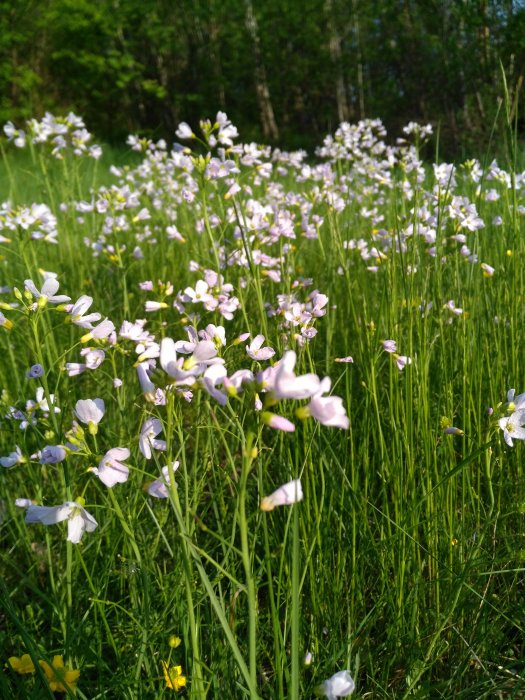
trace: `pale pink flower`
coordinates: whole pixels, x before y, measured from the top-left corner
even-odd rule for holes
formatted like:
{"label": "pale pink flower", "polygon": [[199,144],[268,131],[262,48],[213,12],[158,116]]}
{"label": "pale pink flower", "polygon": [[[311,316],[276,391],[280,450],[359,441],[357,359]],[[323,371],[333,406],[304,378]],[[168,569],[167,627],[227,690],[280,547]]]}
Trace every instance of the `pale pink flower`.
{"label": "pale pink flower", "polygon": [[81,400],[77,401],[75,408],[75,413],[77,417],[82,423],[87,424],[91,423],[98,424],[104,415],[105,411],[105,405],[103,399],[95,398],[94,400],[90,399]]}
{"label": "pale pink flower", "polygon": [[93,328],[93,322],[98,322],[101,318],[101,314],[97,313],[85,314],[92,304],[93,298],[83,294],[74,304],[68,306],[67,310],[70,314],[71,321],[76,325],[83,327],[89,330]]}
{"label": "pale pink flower", "polygon": [[126,448],[118,447],[108,450],[99,463],[99,466],[92,469],[93,473],[110,489],[117,483],[122,483],[126,482],[129,476],[129,467],[122,462],[130,457],[130,451]]}
{"label": "pale pink flower", "polygon": [[29,524],[40,523],[46,525],[54,524],[67,520],[68,522],[68,540],[75,544],[80,543],[84,532],[91,532],[95,530],[98,524],[94,518],[77,502],[68,501],[61,505],[52,507],[46,507],[32,504],[28,499],[17,499],[17,505],[23,507],[27,507],[25,522]]}
{"label": "pale pink flower", "polygon": [[263,498],[260,504],[260,509],[267,512],[272,511],[275,507],[283,505],[290,505],[298,502],[303,499],[303,493],[301,483],[299,479],[297,479],[282,485],[270,495]]}
{"label": "pale pink flower", "polygon": [[148,418],[144,423],[141,429],[139,440],[139,449],[146,459],[150,459],[152,455],[152,448],[163,451],[166,450],[166,442],[163,440],[157,440],[156,436],[161,433],[163,428],[160,420],[156,418]]}
{"label": "pale pink flower", "polygon": [[285,418],[279,415],[266,411],[261,414],[261,418],[264,424],[273,429],[278,430],[285,432],[295,432],[295,426],[292,422]]}
{"label": "pale pink flower", "polygon": [[41,290],[38,290],[32,280],[24,280],[25,288],[38,300],[40,304],[44,305],[49,302],[49,303],[58,304],[70,301],[70,297],[63,295],[55,295],[59,288],[59,282],[53,277],[48,277],[43,284]]}
{"label": "pale pink flower", "polygon": [[115,331],[115,327],[112,321],[106,318],[101,323],[96,326],[92,328],[90,332],[86,334],[80,339],[82,343],[87,342],[92,339],[106,339]]}
{"label": "pale pink flower", "polygon": [[276,399],[302,399],[311,397],[319,391],[320,381],[316,374],[308,374],[296,376],[293,370],[295,366],[297,357],[295,351],[287,351],[276,367],[274,368],[273,385],[270,386],[271,392]]}
{"label": "pale pink flower", "polygon": [[412,363],[412,359],[410,357],[401,355],[394,354],[394,358],[396,363],[397,368],[401,371],[408,365]]}
{"label": "pale pink flower", "polygon": [[[170,482],[169,471],[170,471],[168,466],[164,466],[162,469],[162,477],[159,479],[154,481],[148,486],[147,491],[150,495],[156,498],[168,498]],[[175,472],[179,467],[179,462],[175,460],[172,464],[173,472]]]}
{"label": "pale pink flower", "polygon": [[343,429],[348,429],[349,425],[349,419],[346,413],[342,398],[335,396],[322,396],[330,390],[331,382],[330,378],[325,377],[322,381],[318,392],[311,398],[310,402],[306,408],[309,414],[323,425],[333,427],[337,427]]}
{"label": "pale pink flower", "polygon": [[265,339],[265,335],[257,335],[252,341],[250,345],[246,347],[246,351],[249,357],[254,360],[261,361],[269,359],[275,354],[275,350],[269,347],[262,347]]}

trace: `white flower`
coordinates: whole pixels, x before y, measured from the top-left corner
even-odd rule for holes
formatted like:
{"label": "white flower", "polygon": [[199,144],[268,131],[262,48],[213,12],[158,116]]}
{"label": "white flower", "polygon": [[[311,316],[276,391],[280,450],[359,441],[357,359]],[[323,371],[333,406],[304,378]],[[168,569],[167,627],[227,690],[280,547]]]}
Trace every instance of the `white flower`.
{"label": "white flower", "polygon": [[270,358],[275,354],[275,350],[269,347],[262,347],[265,340],[265,336],[260,334],[254,338],[249,346],[246,346],[246,351],[249,357],[255,360],[261,361],[266,360]]}
{"label": "white flower", "polygon": [[105,411],[105,405],[103,400],[99,398],[95,398],[94,400],[90,399],[81,400],[77,401],[75,408],[75,414],[82,423],[87,424],[91,423],[98,424],[104,415]]}
{"label": "white flower", "polygon": [[275,368],[274,380],[271,390],[276,399],[300,399],[309,398],[319,391],[320,381],[316,374],[308,374],[296,376],[293,370],[295,366],[297,357],[295,351],[287,351]]}
{"label": "white flower", "polygon": [[83,294],[74,304],[72,304],[68,310],[70,314],[71,320],[74,324],[87,329],[92,329],[93,327],[92,323],[101,320],[101,313],[96,313],[86,314],[93,301],[92,297]]}
{"label": "white flower", "polygon": [[46,525],[54,524],[66,520],[68,521],[68,540],[75,544],[80,542],[85,531],[90,532],[94,531],[98,525],[96,521],[83,507],[80,503],[67,501],[63,504],[58,506],[48,507],[40,506],[31,504],[27,499],[17,499],[17,504],[23,507],[27,507],[25,522],[30,524],[39,523]]}
{"label": "white flower", "polygon": [[525,440],[525,428],[523,427],[525,424],[525,409],[515,410],[509,417],[501,418],[498,422],[500,428],[503,430],[505,442],[511,447],[513,447],[513,439]]}
{"label": "white flower", "polygon": [[330,700],[336,700],[336,698],[345,697],[349,696],[355,689],[355,684],[348,670],[344,670],[336,673],[329,679],[324,681],[320,687],[319,692]]}
{"label": "white flower", "polygon": [[194,134],[190,126],[185,122],[181,122],[178,127],[175,133],[178,138],[183,139],[190,139],[194,137]]}
{"label": "white flower", "polygon": [[44,305],[48,302],[54,304],[58,304],[70,301],[70,297],[63,295],[55,295],[59,288],[59,283],[54,277],[48,277],[44,282],[41,290],[38,290],[32,280],[24,280],[25,287],[34,297],[38,299],[40,304]]}
{"label": "white flower", "polygon": [[[168,490],[170,485],[169,470],[169,466],[164,466],[162,469],[162,478],[154,481],[148,486],[147,491],[150,495],[156,498],[168,498],[169,494]],[[172,464],[173,472],[177,470],[179,466],[179,462],[175,460]]]}
{"label": "white flower", "polygon": [[162,424],[160,420],[156,418],[149,418],[144,423],[141,429],[141,433],[139,439],[139,447],[142,454],[148,459],[150,459],[152,455],[152,447],[159,450],[166,450],[166,442],[162,440],[157,440],[156,437],[162,430]]}
{"label": "white flower", "polygon": [[342,398],[335,396],[324,397],[323,394],[330,390],[331,380],[326,376],[322,381],[319,390],[311,399],[307,407],[308,413],[323,425],[333,427],[337,427],[343,429],[348,429],[349,425],[349,419],[346,413]]}
{"label": "white flower", "polygon": [[9,468],[25,461],[20,448],[17,445],[15,451],[10,453],[9,455],[4,457],[0,457],[0,464],[2,467]]}
{"label": "white flower", "polygon": [[260,509],[264,511],[272,511],[276,506],[285,505],[290,505],[300,501],[303,499],[303,493],[301,483],[299,479],[296,479],[280,486],[279,488],[270,495],[262,499],[260,505]]}
{"label": "white flower", "polygon": [[108,488],[112,488],[117,483],[122,483],[126,482],[129,476],[129,468],[122,462],[131,456],[128,448],[117,447],[111,449],[107,452],[99,463],[98,468],[93,468],[92,471]]}

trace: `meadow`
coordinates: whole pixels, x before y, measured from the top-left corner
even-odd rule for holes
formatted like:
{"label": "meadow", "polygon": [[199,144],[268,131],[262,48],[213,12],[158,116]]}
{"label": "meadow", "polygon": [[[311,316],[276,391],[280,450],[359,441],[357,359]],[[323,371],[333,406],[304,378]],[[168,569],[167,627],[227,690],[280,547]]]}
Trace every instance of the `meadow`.
{"label": "meadow", "polygon": [[1,698],[151,699],[168,697],[278,699],[327,698],[524,698],[525,402],[525,172],[519,172],[517,142],[509,132],[505,161],[423,162],[420,149],[435,138],[429,126],[410,123],[400,135],[387,135],[379,119],[343,124],[312,153],[284,151],[243,141],[226,115],[219,112],[214,121],[179,125],[174,146],[131,135],[127,161],[110,167],[112,154],[96,146],[81,119],[71,114],[4,128],[0,232],[0,378]]}

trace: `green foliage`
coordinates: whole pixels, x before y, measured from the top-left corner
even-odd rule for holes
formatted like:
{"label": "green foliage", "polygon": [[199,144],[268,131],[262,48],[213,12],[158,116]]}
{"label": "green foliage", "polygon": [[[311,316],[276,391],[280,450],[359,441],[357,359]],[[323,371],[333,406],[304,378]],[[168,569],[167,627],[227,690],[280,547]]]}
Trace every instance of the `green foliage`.
{"label": "green foliage", "polygon": [[[501,93],[500,65],[502,61],[513,99],[522,84],[524,4],[483,0],[472,2],[430,2],[423,0],[348,2],[344,0],[309,0],[307,12],[303,3],[272,0],[262,3],[209,0],[98,0],[18,0],[0,3],[0,119],[20,122],[47,109],[56,112],[72,109],[103,139],[117,141],[132,131],[171,138],[179,121],[195,122],[218,109],[226,110],[247,137],[260,140],[272,108],[281,146],[312,147],[341,121],[380,116],[392,132],[413,118],[440,126],[442,152],[447,157],[483,149],[488,141]],[[248,9],[252,5],[255,26],[250,25]],[[519,109],[519,129],[523,131],[523,116]]]}

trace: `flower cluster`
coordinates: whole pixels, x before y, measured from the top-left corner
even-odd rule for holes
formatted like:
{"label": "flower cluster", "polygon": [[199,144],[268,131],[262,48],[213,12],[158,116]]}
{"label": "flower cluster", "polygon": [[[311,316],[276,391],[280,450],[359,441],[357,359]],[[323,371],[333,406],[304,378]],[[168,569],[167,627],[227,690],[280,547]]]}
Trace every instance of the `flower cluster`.
{"label": "flower cluster", "polygon": [[[62,655],[55,655],[50,663],[45,660],[39,660],[38,663],[44,672],[50,691],[56,693],[75,693],[78,679],[80,675],[80,670],[69,668],[65,665]],[[32,674],[36,671],[32,657],[28,654],[24,654],[20,657],[11,656],[8,660],[8,665],[12,670],[21,675]]]}

